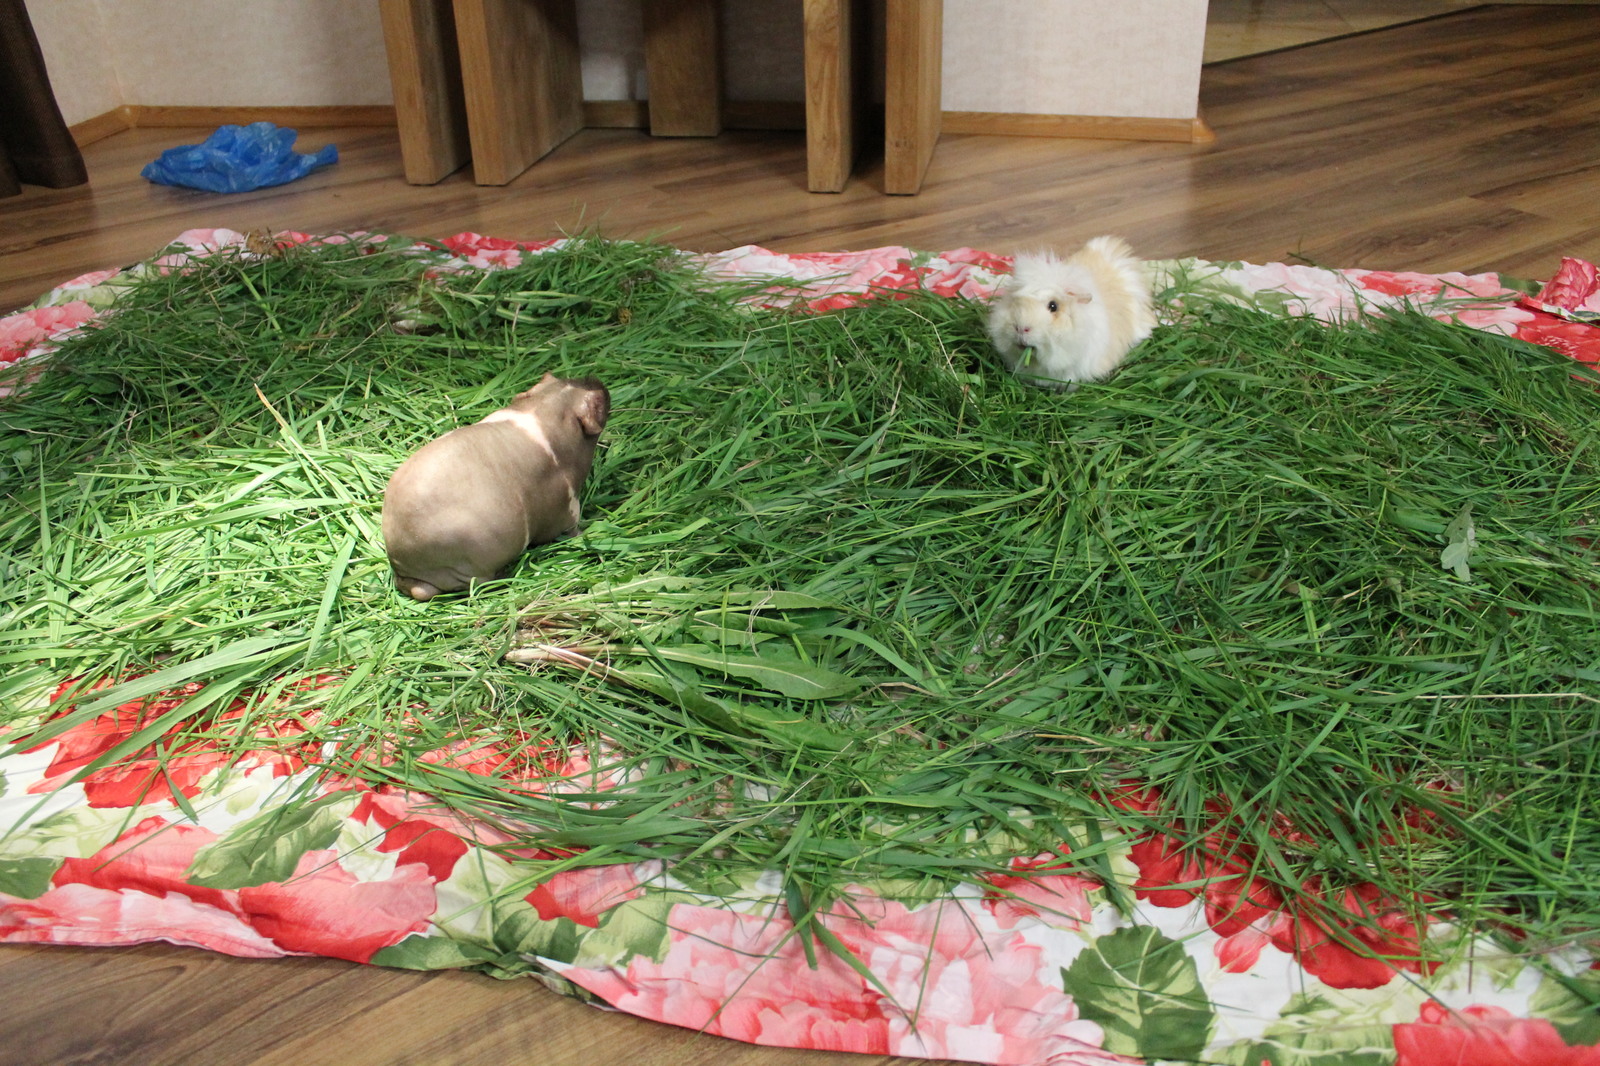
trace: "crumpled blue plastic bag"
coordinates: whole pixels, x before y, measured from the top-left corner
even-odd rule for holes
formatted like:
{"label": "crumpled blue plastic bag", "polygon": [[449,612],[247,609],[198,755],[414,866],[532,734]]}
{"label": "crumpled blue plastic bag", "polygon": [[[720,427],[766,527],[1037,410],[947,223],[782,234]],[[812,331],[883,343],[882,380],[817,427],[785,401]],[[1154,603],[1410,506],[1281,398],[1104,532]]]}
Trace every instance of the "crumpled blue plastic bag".
{"label": "crumpled blue plastic bag", "polygon": [[150,182],[225,193],[245,191],[292,182],[323,166],[338,162],[337,148],[331,144],[312,155],[292,151],[298,131],[262,121],[243,126],[223,125],[199,145],[185,145],[165,150],[140,172]]}

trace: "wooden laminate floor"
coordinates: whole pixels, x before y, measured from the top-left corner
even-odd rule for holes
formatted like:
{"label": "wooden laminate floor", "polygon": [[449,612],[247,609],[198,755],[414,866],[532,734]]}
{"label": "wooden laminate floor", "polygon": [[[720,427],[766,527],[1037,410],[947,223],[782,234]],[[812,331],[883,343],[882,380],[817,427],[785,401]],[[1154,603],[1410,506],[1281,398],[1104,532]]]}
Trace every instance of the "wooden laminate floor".
{"label": "wooden laminate floor", "polygon": [[201,140],[205,130],[140,129],[88,146],[91,184],[70,190],[29,189],[0,203],[0,309],[13,308],[78,272],[137,261],[188,227],[287,228],[315,231],[367,228],[440,236],[468,229],[500,236],[538,239],[589,225],[611,236],[657,236],[700,251],[757,243],[788,252],[902,244],[932,250],[967,245],[998,252],[1075,244],[1102,232],[1122,233],[1148,258],[1186,255],[1271,261],[1298,254],[1325,265],[1548,275],[1563,253],[1600,259],[1600,8],[1589,6],[1490,7],[1204,68],[1200,104],[1218,139],[1209,145],[964,136],[943,138],[920,196],[881,195],[881,163],[868,159],[841,195],[806,193],[802,134],[734,131],[715,139],[655,139],[633,130],[585,130],[506,187],[478,187],[464,170],[429,188],[403,184],[394,129],[303,130],[301,148],[337,143],[342,162],[291,185],[229,196],[150,185],[137,172],[164,147]]}
{"label": "wooden laminate floor", "polygon": [[[0,200],[0,308],[14,307],[75,273],[144,258],[185,227],[379,229],[440,236],[466,229],[528,239],[590,225],[611,236],[655,235],[703,251],[753,242],[795,252],[897,243],[930,250],[969,244],[998,252],[1074,244],[1103,231],[1125,234],[1146,257],[1189,255],[1269,261],[1297,254],[1327,265],[1548,276],[1564,254],[1600,260],[1600,7],[1494,7],[1205,68],[1201,102],[1218,141],[1202,146],[960,136],[942,142],[921,196],[891,199],[877,192],[881,171],[869,163],[840,196],[806,194],[800,134],[732,133],[713,140],[655,140],[634,131],[585,131],[506,188],[479,188],[461,173],[430,189],[404,185],[393,129],[306,130],[301,147],[337,142],[342,163],[293,185],[228,198],[148,185],[137,170],[164,146],[198,139],[205,131],[135,130],[88,147],[91,185]],[[366,968],[326,959],[240,960],[161,945],[105,950],[0,945],[0,1065],[90,1063],[261,1066],[290,1063],[588,1066],[593,1063],[853,1066],[861,1057],[753,1048],[582,1007],[529,980],[506,983],[467,973],[422,974]]]}
{"label": "wooden laminate floor", "polygon": [[1474,5],[1474,0],[1208,0],[1204,60],[1208,63],[1285,48],[1455,12]]}
{"label": "wooden laminate floor", "polygon": [[[1457,12],[1465,8],[1481,6],[1477,0],[1208,0],[1204,57],[1207,63],[1262,53]],[[1514,3],[1559,4],[1593,4],[1600,0],[1509,0]]]}

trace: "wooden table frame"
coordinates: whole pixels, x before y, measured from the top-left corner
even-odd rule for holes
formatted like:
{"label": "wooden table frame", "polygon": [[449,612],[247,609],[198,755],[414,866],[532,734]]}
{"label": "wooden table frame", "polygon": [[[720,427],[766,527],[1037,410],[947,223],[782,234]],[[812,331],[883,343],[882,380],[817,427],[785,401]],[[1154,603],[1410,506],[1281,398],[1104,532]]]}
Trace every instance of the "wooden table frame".
{"label": "wooden table frame", "polygon": [[[477,184],[505,185],[584,125],[575,0],[379,0],[407,182],[431,185],[472,160]],[[845,188],[861,144],[867,93],[866,58],[871,40],[865,0],[803,0],[808,189],[833,193]],[[920,188],[939,134],[943,0],[887,0],[885,71],[885,193],[912,194]],[[716,0],[642,0],[651,130],[657,136],[714,136],[722,130],[720,62],[704,62],[719,49]]]}
{"label": "wooden table frame", "polygon": [[887,0],[885,62],[885,193],[912,195],[919,192],[939,138],[942,116],[942,56],[943,0]]}

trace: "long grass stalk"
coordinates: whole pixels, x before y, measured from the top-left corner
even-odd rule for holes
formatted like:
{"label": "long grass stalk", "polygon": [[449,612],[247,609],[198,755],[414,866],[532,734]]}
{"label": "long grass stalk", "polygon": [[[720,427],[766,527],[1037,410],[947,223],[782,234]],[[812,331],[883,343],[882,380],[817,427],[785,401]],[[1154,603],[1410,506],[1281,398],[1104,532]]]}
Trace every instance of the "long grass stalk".
{"label": "long grass stalk", "polygon": [[[12,723],[43,739],[116,703],[197,681],[201,689],[139,734],[260,744],[254,719],[218,717],[237,693],[276,693],[256,713],[297,714],[312,742],[336,741],[335,769],[403,783],[582,862],[671,857],[688,884],[733,892],[742,871],[777,867],[810,914],[840,885],[868,880],[914,897],[1065,845],[1088,871],[1111,878],[1101,822],[1230,841],[1283,890],[1368,880],[1424,909],[1516,929],[1540,947],[1582,940],[1600,926],[1600,838],[1594,817],[1600,698],[1600,564],[1592,547],[1600,504],[1600,393],[1587,373],[1546,350],[1413,316],[1343,328],[1191,301],[1191,315],[1160,330],[1113,381],[1061,395],[1032,390],[997,372],[974,304],[925,296],[817,316],[754,308],[656,246],[583,240],[501,272],[431,278],[427,258],[338,247],[216,259],[141,283],[103,325],[64,346],[47,375],[0,409],[0,698]],[[604,379],[615,411],[586,493],[584,534],[531,552],[507,579],[418,606],[390,588],[377,524],[383,481],[405,454],[446,428],[484,416],[544,372]],[[539,754],[555,744],[587,748],[622,775],[615,789],[529,791],[421,758],[461,741]],[[68,678],[84,678],[73,716],[39,723],[39,693]],[[1125,781],[1159,790],[1160,810],[1137,813],[1116,802]]]}

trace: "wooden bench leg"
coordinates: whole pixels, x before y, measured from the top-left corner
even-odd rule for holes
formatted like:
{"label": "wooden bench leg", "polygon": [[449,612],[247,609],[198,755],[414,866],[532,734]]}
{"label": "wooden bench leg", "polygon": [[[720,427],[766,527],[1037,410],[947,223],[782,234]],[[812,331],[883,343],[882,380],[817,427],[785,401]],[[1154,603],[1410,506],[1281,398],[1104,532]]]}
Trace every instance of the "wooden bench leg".
{"label": "wooden bench leg", "polygon": [[650,132],[656,136],[715,136],[722,131],[721,103],[722,85],[717,0],[644,0],[642,9],[649,98]]}
{"label": "wooden bench leg", "polygon": [[888,0],[886,12],[885,109],[885,192],[893,194],[916,194],[920,189],[939,136],[942,107],[942,28],[943,0]]}
{"label": "wooden bench leg", "polygon": [[466,164],[470,156],[468,128],[451,0],[380,0],[379,7],[392,86],[406,182],[413,184],[433,184]]}
{"label": "wooden bench leg", "polygon": [[583,126],[581,76],[574,0],[453,0],[475,179],[479,185],[505,185]]}
{"label": "wooden bench leg", "polygon": [[813,192],[840,192],[847,183],[859,147],[857,98],[865,87],[859,84],[857,58],[869,44],[858,12],[864,9],[859,0],[803,0],[808,189]]}

